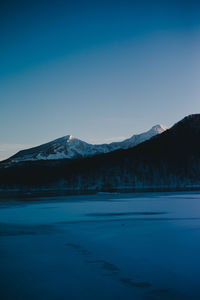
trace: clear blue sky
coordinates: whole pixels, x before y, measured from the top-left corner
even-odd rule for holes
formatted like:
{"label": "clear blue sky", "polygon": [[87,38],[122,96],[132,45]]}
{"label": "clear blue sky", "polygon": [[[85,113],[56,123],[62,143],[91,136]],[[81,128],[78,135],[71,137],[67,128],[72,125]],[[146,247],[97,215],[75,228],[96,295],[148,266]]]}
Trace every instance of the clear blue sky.
{"label": "clear blue sky", "polygon": [[132,135],[146,130],[158,123],[169,126],[190,113],[200,113],[200,1],[194,0],[165,0],[111,1],[107,0],[79,1],[74,0],[58,1],[31,0],[27,1],[13,0],[2,0],[0,6],[0,119],[1,124],[0,135],[0,159],[7,157],[19,149],[43,143],[65,135],[69,134],[87,141],[99,143]]}

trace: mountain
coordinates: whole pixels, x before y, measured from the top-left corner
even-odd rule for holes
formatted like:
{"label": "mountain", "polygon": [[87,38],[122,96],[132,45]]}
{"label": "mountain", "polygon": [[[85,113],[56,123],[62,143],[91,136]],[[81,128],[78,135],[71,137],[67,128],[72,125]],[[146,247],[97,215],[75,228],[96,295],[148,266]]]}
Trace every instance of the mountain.
{"label": "mountain", "polygon": [[83,158],[103,153],[107,153],[119,149],[127,149],[135,146],[142,142],[151,138],[154,136],[163,132],[168,128],[162,125],[157,125],[152,127],[149,131],[137,135],[133,135],[132,137],[121,142],[115,142],[108,144],[95,145],[87,143],[72,136],[68,135],[37,147],[32,148],[25,150],[20,151],[16,154],[10,157],[9,161],[15,162],[26,161],[44,160],[67,159],[72,159]]}
{"label": "mountain", "polygon": [[126,149],[121,149],[107,153],[79,159],[46,160],[34,161],[24,161],[8,166],[4,164],[0,164],[0,188],[4,190],[14,189],[30,191],[37,190],[54,190],[65,191],[71,193],[95,192],[100,191],[146,191],[152,190],[156,191],[165,190],[200,189],[200,114],[194,114],[186,117],[161,134],[143,142],[134,147]]}

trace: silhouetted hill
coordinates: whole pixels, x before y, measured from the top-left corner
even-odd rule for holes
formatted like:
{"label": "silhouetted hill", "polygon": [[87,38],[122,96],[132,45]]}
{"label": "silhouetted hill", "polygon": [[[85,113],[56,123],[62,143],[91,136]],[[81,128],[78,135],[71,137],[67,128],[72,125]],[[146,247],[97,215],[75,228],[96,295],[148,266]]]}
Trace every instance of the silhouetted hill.
{"label": "silhouetted hill", "polygon": [[200,113],[186,117],[171,128],[147,141],[133,148],[123,150],[119,150],[106,154],[98,155],[88,158],[76,160],[68,160],[64,159],[60,160],[29,162],[16,163],[15,165],[11,165],[1,164],[0,173],[0,184],[2,188],[40,188],[63,189],[71,191],[88,191],[92,190],[97,191],[132,190],[156,190],[169,189],[200,188]]}

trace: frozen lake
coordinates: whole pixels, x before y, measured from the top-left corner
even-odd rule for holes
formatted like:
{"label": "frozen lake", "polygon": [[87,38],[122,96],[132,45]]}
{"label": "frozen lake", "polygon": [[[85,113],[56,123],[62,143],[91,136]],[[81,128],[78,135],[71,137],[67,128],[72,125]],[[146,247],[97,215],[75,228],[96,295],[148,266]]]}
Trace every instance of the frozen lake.
{"label": "frozen lake", "polygon": [[0,299],[5,300],[98,300],[117,299],[121,300],[188,299],[200,299],[200,192],[188,192],[186,193],[156,193],[134,194],[105,194],[81,196],[64,196],[44,198],[36,198],[28,197],[22,201],[18,199],[0,200]]}

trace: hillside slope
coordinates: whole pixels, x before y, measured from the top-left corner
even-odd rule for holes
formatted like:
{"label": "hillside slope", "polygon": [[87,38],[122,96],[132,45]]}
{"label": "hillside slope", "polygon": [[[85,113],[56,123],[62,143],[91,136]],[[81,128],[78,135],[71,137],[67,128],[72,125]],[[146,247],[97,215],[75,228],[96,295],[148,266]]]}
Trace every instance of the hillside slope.
{"label": "hillside slope", "polygon": [[11,167],[4,167],[0,168],[0,184],[2,188],[13,188],[13,187],[65,189],[71,191],[110,191],[127,189],[128,190],[135,190],[139,189],[143,190],[150,189],[161,190],[159,189],[185,188],[200,187],[200,114],[195,114],[187,117],[175,124],[172,128],[157,136],[132,148],[123,150],[118,150],[113,152],[79,160],[67,160],[28,162],[18,163]]}
{"label": "hillside slope", "polygon": [[90,144],[85,142],[70,135],[68,135],[45,144],[39,146],[24,150],[20,151],[8,159],[7,161],[11,162],[30,161],[44,160],[67,159],[76,159],[88,157],[93,156],[98,154],[107,153],[119,149],[127,149],[135,146],[153,137],[154,136],[163,132],[168,128],[162,125],[156,125],[146,132],[139,134],[133,136],[120,142],[115,142],[108,144],[98,144],[100,145]]}

